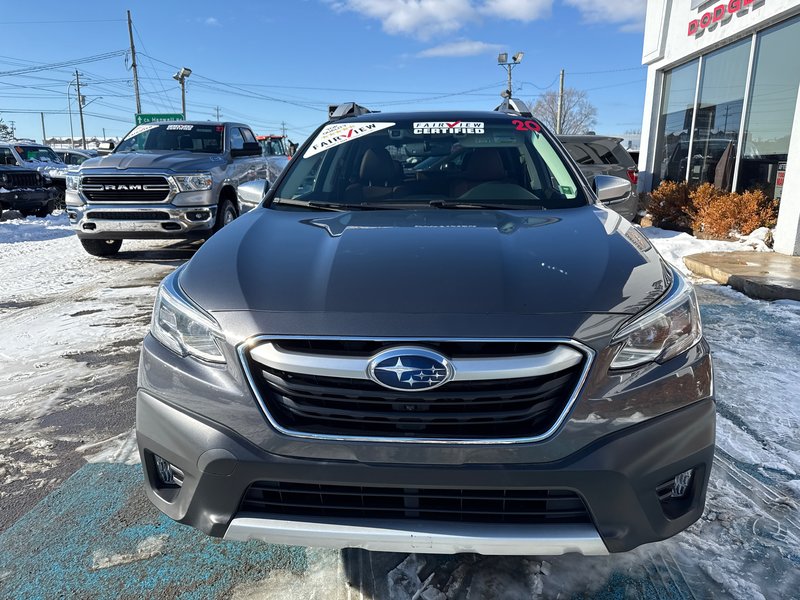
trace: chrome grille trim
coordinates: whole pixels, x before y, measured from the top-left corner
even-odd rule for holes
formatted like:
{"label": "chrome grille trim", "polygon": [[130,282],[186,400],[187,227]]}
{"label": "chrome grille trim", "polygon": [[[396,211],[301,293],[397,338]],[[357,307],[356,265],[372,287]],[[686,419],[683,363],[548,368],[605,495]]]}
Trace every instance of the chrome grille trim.
{"label": "chrome grille trim", "polygon": [[[541,442],[553,436],[566,419],[584,386],[595,357],[595,351],[587,346],[574,340],[562,338],[386,338],[379,337],[375,338],[344,336],[272,336],[262,335],[253,337],[238,345],[236,349],[242,368],[251,390],[263,414],[271,426],[281,434],[295,438],[329,441],[391,443],[474,445],[505,445]],[[279,424],[271,414],[259,391],[248,363],[254,349],[265,343],[279,340],[301,340],[372,341],[410,345],[426,344],[424,342],[448,342],[501,343],[507,342],[559,344],[570,347],[579,352],[585,357],[583,369],[572,393],[561,412],[548,430],[539,435],[521,438],[453,439],[371,436],[337,435],[304,432],[288,429]]]}
{"label": "chrome grille trim", "polygon": [[[499,356],[490,358],[448,358],[454,369],[455,373],[451,381],[468,381],[523,378],[545,375],[558,372],[579,364],[584,358],[584,354],[571,347],[559,346],[551,351],[536,355]],[[373,357],[339,357],[328,355],[315,355],[284,350],[270,342],[253,347],[249,356],[260,364],[277,370],[308,375],[368,380],[368,366]],[[413,346],[397,346],[404,349],[414,350],[419,348]]]}

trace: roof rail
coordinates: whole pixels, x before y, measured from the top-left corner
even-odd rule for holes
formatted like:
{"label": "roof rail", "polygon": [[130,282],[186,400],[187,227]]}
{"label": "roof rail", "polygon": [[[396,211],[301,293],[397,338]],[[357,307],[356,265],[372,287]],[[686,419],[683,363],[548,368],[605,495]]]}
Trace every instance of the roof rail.
{"label": "roof rail", "polygon": [[358,116],[374,112],[353,102],[349,102],[336,105],[329,105],[328,111],[329,117],[332,120]]}
{"label": "roof rail", "polygon": [[504,97],[503,102],[493,110],[500,112],[527,117],[533,117],[531,110],[524,101],[514,98]]}

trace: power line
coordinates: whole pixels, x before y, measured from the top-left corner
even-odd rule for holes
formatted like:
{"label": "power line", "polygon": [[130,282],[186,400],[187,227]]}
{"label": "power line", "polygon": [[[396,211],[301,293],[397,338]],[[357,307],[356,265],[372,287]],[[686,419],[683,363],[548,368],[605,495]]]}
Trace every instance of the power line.
{"label": "power line", "polygon": [[569,76],[586,75],[603,74],[619,72],[623,72],[634,71],[648,68],[644,64],[636,67],[623,68],[603,70],[592,71],[576,72],[568,71]]}
{"label": "power line", "polygon": [[105,60],[119,56],[123,56],[126,52],[125,50],[119,50],[91,56],[78,59],[74,59],[58,63],[42,64],[25,68],[9,71],[0,72],[0,76],[13,76],[48,70],[53,70],[65,67],[74,66],[87,63]]}
{"label": "power line", "polygon": [[102,19],[90,20],[82,19],[80,20],[69,20],[47,21],[10,21],[0,22],[0,25],[21,24],[52,24],[75,23],[92,23],[115,22],[124,22],[124,19]]}

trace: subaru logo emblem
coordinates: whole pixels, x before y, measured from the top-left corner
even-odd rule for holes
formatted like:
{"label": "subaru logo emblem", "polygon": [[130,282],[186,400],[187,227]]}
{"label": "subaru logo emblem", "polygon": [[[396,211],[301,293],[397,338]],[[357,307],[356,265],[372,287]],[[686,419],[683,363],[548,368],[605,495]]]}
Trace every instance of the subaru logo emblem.
{"label": "subaru logo emblem", "polygon": [[452,365],[445,357],[438,353],[424,348],[412,347],[398,347],[381,352],[373,357],[368,365],[367,372],[369,378],[380,385],[389,389],[401,391],[421,391],[433,389],[446,383],[452,379],[455,373]]}

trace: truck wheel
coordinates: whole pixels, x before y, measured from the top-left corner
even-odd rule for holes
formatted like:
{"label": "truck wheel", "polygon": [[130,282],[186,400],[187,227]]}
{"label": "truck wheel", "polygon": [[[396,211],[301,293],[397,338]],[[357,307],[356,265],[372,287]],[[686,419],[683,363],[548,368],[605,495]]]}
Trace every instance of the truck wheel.
{"label": "truck wheel", "polygon": [[216,223],[215,221],[214,232],[218,231],[231,222],[239,215],[234,204],[229,198],[221,201],[217,212]]}
{"label": "truck wheel", "polygon": [[56,206],[56,200],[50,200],[45,206],[29,214],[35,214],[35,216],[42,218],[47,216],[55,210]]}
{"label": "truck wheel", "polygon": [[57,191],[53,200],[53,208],[50,212],[55,209],[62,209],[62,210],[66,208],[65,197],[65,190],[59,189],[61,188],[56,188]]}
{"label": "truck wheel", "polygon": [[97,239],[80,239],[81,243],[85,251],[91,255],[101,257],[106,257],[114,255],[119,251],[123,240]]}

